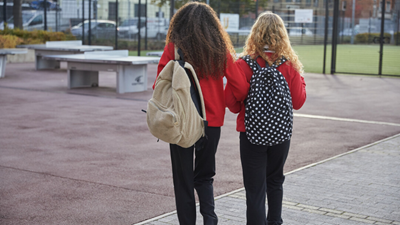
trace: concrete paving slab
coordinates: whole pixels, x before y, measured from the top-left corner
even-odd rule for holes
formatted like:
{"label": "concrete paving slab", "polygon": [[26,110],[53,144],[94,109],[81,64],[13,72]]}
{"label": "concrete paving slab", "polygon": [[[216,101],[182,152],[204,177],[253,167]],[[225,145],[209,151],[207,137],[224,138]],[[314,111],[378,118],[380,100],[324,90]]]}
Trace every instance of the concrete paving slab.
{"label": "concrete paving slab", "polygon": [[[332,225],[393,224],[400,224],[400,198],[398,194],[400,190],[400,177],[397,173],[400,169],[400,134],[395,136],[371,145],[365,146],[352,151],[287,174],[284,186],[283,218],[284,224],[293,225],[306,224],[319,225],[326,224]],[[219,217],[219,224],[223,225],[240,224],[246,224],[246,200],[245,191],[241,190],[216,198],[216,212]],[[170,213],[163,216],[139,223],[136,225],[151,225],[155,224],[166,225],[177,224],[177,218],[176,213]],[[202,224],[202,219],[197,206],[197,214],[198,224]]]}

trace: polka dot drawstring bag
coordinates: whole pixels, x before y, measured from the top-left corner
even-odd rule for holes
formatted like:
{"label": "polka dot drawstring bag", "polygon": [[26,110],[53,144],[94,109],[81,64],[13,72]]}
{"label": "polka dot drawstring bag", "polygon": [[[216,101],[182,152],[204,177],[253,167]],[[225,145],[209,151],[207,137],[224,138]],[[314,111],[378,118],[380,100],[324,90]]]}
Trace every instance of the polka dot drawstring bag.
{"label": "polka dot drawstring bag", "polygon": [[264,145],[271,146],[283,143],[285,141],[290,139],[292,134],[293,120],[293,106],[289,87],[283,75],[276,69],[287,60],[282,56],[280,63],[275,63],[270,66],[266,62],[266,67],[262,67],[248,55],[242,58],[249,66],[253,72],[250,82],[250,89],[245,104],[245,128],[248,139],[252,144],[259,145]]}

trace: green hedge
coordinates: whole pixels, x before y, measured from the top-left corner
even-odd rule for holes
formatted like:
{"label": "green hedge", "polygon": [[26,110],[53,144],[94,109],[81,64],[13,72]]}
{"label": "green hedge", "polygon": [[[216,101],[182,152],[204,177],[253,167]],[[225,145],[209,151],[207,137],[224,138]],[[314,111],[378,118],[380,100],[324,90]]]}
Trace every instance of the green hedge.
{"label": "green hedge", "polygon": [[18,43],[16,42],[15,46],[6,46],[9,48],[15,48],[16,45],[21,44],[42,44],[46,42],[47,41],[55,41],[72,40],[76,40],[76,38],[71,34],[60,32],[55,32],[39,30],[29,31],[17,29],[9,29],[7,28],[3,30],[0,30],[0,35],[3,39],[6,36],[13,36],[17,37],[21,39],[21,42]]}
{"label": "green hedge", "polygon": [[[380,36],[380,33],[360,33],[355,36],[355,42],[356,44],[373,43],[373,39]],[[384,33],[384,37],[389,39],[390,41],[391,35],[390,33],[389,33]]]}

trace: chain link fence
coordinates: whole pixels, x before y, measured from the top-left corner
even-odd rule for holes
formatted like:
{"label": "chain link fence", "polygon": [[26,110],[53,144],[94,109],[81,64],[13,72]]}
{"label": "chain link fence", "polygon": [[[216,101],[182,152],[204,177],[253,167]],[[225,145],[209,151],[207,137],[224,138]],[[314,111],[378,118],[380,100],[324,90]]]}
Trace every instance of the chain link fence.
{"label": "chain link fence", "polygon": [[[394,60],[400,58],[400,38],[399,27],[400,1],[388,0],[383,1],[371,0],[257,0],[253,1],[243,0],[206,0],[208,4],[217,12],[222,24],[229,34],[234,45],[240,52],[251,29],[258,15],[265,11],[271,11],[281,16],[285,23],[291,42],[293,46],[315,46],[309,49],[318,49],[312,53],[312,57],[324,58],[324,64],[322,59],[318,61],[319,67],[325,71],[325,63],[329,66],[334,22],[336,20],[337,28],[336,37],[338,48],[335,54],[335,72],[365,73],[377,70],[375,64],[379,64],[379,56],[375,53],[380,51],[379,44],[383,41],[385,48],[381,51],[389,54],[382,56],[383,66],[383,74],[393,74],[400,75],[400,68]],[[112,46],[116,49],[159,51],[163,49],[171,15],[170,1],[162,0],[72,0],[47,1],[42,0],[26,1],[22,2],[22,11],[23,29],[29,30],[42,29],[72,33],[78,40],[82,40],[84,44]],[[14,2],[7,1],[4,8],[5,0],[0,0],[0,21],[6,19],[11,27],[13,23],[12,11]],[[367,66],[356,67],[352,66],[358,60],[370,62]],[[339,4],[338,13],[334,14],[334,4]],[[299,14],[307,11],[308,15],[299,18]],[[184,2],[175,2],[175,6],[179,7]],[[384,37],[379,36],[383,25]],[[363,51],[370,48],[372,51]]]}

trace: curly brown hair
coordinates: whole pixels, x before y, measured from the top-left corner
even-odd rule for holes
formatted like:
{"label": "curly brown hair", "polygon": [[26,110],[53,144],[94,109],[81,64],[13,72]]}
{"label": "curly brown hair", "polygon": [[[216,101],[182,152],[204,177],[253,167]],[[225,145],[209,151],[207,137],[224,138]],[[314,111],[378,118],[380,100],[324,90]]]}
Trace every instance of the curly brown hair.
{"label": "curly brown hair", "polygon": [[[302,63],[300,61],[296,53],[291,46],[291,44],[283,21],[280,16],[268,11],[261,14],[260,15],[253,26],[244,46],[244,50],[241,54],[241,56],[248,55],[253,55],[251,56],[259,55],[271,65],[276,59],[278,64],[282,55],[291,63],[295,70],[300,73],[304,72]],[[270,60],[264,52],[264,45],[268,45],[269,50],[273,50],[275,52]]]}
{"label": "curly brown hair", "polygon": [[197,75],[200,79],[204,78],[208,79],[209,77],[216,78],[223,76],[227,61],[227,54],[231,54],[235,58],[235,51],[233,47],[229,36],[225,30],[223,29],[215,12],[211,7],[206,4],[198,2],[190,2],[181,7],[176,13],[171,20],[170,25],[166,39],[166,44],[172,42],[182,50],[186,61],[190,63],[195,70]]}

